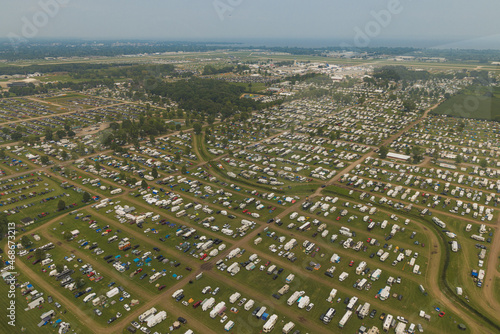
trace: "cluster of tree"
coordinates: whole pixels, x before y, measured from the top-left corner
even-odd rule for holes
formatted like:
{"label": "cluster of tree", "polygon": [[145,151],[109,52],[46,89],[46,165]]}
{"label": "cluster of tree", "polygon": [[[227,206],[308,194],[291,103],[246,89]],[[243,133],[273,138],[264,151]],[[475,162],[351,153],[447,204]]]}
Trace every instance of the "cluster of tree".
{"label": "cluster of tree", "polygon": [[473,70],[468,73],[469,77],[475,78],[474,79],[474,83],[480,85],[484,86],[488,86],[492,83],[496,83],[496,78],[492,77],[490,79],[489,74],[489,72],[484,70]]}
{"label": "cluster of tree", "polygon": [[386,146],[382,146],[379,148],[379,152],[378,152],[381,159],[385,159],[387,156],[389,152],[389,148]]}
{"label": "cluster of tree", "polygon": [[4,126],[1,130],[3,133],[11,137],[9,138],[14,141],[18,141],[22,139],[23,137],[23,129],[22,131],[21,127],[16,127],[16,129],[12,129],[5,127]]}
{"label": "cluster of tree", "polygon": [[274,62],[274,65],[278,67],[285,66],[290,66],[294,64],[294,61],[290,61],[292,60],[288,61],[284,61]]}
{"label": "cluster of tree", "polygon": [[126,119],[119,123],[116,122],[110,123],[108,131],[102,135],[101,140],[103,145],[109,146],[115,149],[120,146],[131,143],[137,146],[139,143],[140,138],[152,137],[164,134],[171,129],[167,125],[164,120],[156,118],[151,115],[140,115],[139,120],[137,121]]}
{"label": "cluster of tree", "polygon": [[287,77],[283,80],[288,81],[289,81],[293,84],[295,84],[297,82],[309,81],[317,76],[320,76],[320,74],[316,73],[309,73],[302,75],[298,74],[291,76]]}
{"label": "cluster of tree", "polygon": [[404,101],[403,102],[403,107],[404,111],[412,112],[416,110],[417,106],[415,102],[412,100],[406,100]]}
{"label": "cluster of tree", "polygon": [[51,128],[46,128],[44,133],[45,139],[45,140],[49,141],[63,139],[61,138],[69,137],[71,138],[75,136],[75,133],[67,123],[64,128],[65,129],[60,129],[54,132]]}
{"label": "cluster of tree", "polygon": [[424,151],[421,147],[417,146],[413,146],[410,148],[411,147],[407,147],[405,150],[405,154],[410,156],[412,157],[412,161],[414,164],[418,164],[419,162],[423,160],[423,155]]}
{"label": "cluster of tree", "polygon": [[4,94],[5,98],[13,95],[18,96],[23,96],[39,94],[43,94],[48,92],[48,88],[43,85],[36,86],[32,83],[29,83],[25,86],[16,86],[9,88],[8,94]]}
{"label": "cluster of tree", "polygon": [[428,80],[431,76],[429,72],[425,71],[416,71],[410,70],[403,66],[383,66],[374,70],[373,77],[382,80],[395,81],[399,81],[403,80],[408,82],[412,82],[420,80]]}
{"label": "cluster of tree", "polygon": [[161,79],[166,76],[180,76],[175,70],[175,66],[171,64],[164,64],[146,65],[142,64],[138,65],[137,64],[131,65],[115,65],[117,64],[97,70],[86,70],[74,71],[70,73],[70,76],[76,79],[90,79],[111,78],[115,79],[130,78],[135,81],[141,82],[145,79]]}
{"label": "cluster of tree", "polygon": [[236,68],[233,66],[226,66],[221,68],[217,68],[212,65],[206,65],[203,70],[202,75],[211,75],[227,73],[231,73]]}
{"label": "cluster of tree", "polygon": [[150,95],[155,95],[168,98],[178,103],[179,107],[185,110],[198,112],[206,115],[214,117],[219,114],[224,118],[232,116],[237,110],[242,111],[261,110],[269,105],[258,102],[251,99],[241,98],[242,94],[246,91],[244,87],[218,80],[201,79],[192,77],[190,80],[182,80],[174,82],[162,82],[151,88],[145,87],[146,92]]}

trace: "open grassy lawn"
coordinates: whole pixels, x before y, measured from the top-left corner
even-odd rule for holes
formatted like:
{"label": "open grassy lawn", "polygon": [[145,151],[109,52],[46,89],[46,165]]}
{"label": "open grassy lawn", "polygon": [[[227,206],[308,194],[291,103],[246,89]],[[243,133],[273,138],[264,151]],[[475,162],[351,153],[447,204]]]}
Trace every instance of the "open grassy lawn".
{"label": "open grassy lawn", "polygon": [[500,302],[500,278],[498,277],[496,277],[494,283],[495,288],[492,290],[495,291],[495,297],[498,302]]}
{"label": "open grassy lawn", "polygon": [[[455,117],[490,120],[500,120],[500,88],[496,88],[489,92],[484,89],[469,90],[463,93],[451,97],[431,112],[434,114],[438,114],[451,116]],[[491,96],[487,96],[488,92],[493,94]]]}
{"label": "open grassy lawn", "polygon": [[195,138],[198,151],[198,157],[200,160],[209,161],[214,158],[217,157],[205,149],[204,141],[205,135],[196,135]]}

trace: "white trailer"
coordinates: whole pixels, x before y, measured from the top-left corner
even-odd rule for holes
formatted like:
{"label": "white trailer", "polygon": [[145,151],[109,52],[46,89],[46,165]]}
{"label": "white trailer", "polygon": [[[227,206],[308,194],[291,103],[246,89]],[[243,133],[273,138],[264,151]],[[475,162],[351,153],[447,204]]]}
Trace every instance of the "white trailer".
{"label": "white trailer", "polygon": [[152,283],[159,279],[162,275],[162,272],[158,272],[154,274],[150,277],[149,282],[150,283]]}
{"label": "white trailer", "polygon": [[261,317],[265,312],[267,308],[264,306],[262,306],[256,314],[256,316],[259,320]]}
{"label": "white trailer", "polygon": [[183,295],[183,289],[179,289],[177,290],[172,294],[172,298],[174,298],[174,299],[181,295],[182,293]]}
{"label": "white trailer", "polygon": [[486,249],[481,249],[481,250],[478,256],[479,256],[479,259],[484,260],[484,259],[486,255]]}
{"label": "white trailer", "polygon": [[333,288],[331,289],[333,290],[331,290],[328,298],[326,299],[330,302],[334,299],[337,293],[337,289]]}
{"label": "white trailer", "polygon": [[291,332],[295,326],[295,324],[291,321],[286,324],[285,325],[283,328],[283,334],[287,334]]}
{"label": "white trailer", "polygon": [[108,298],[112,298],[113,297],[119,293],[119,289],[116,287],[112,289],[107,292],[106,295]]}
{"label": "white trailer", "polygon": [[392,323],[393,317],[391,314],[388,314],[385,319],[383,325],[383,330],[387,332],[390,328]]}
{"label": "white trailer", "polygon": [[357,285],[357,289],[360,290],[361,290],[366,286],[367,282],[368,282],[366,278],[363,278]]}
{"label": "white trailer", "polygon": [[341,319],[338,324],[340,328],[343,328],[348,321],[351,317],[352,316],[352,312],[351,310],[347,310],[347,311]]}
{"label": "white trailer", "polygon": [[212,297],[208,299],[202,304],[202,311],[206,311],[214,306],[215,302],[215,298]]}
{"label": "white trailer", "polygon": [[309,305],[310,301],[310,297],[308,296],[304,296],[300,298],[298,302],[298,308],[301,309],[302,309],[308,305]]}
{"label": "white trailer", "polygon": [[246,311],[250,310],[254,305],[255,303],[253,299],[248,300],[245,304],[244,307],[244,308]]}
{"label": "white trailer", "polygon": [[360,311],[358,312],[358,316],[360,319],[364,319],[369,313],[370,308],[370,304],[366,302],[362,307]]}
{"label": "white trailer", "polygon": [[290,285],[286,284],[277,292],[281,295],[282,295],[286,294],[289,290],[289,286]]}
{"label": "white trailer", "polygon": [[86,303],[96,296],[96,293],[92,293],[84,297],[83,302]]}
{"label": "white trailer", "polygon": [[267,333],[271,332],[273,330],[278,318],[279,317],[275,314],[273,314],[273,315],[269,317],[266,323],[264,324],[263,329],[264,332]]}
{"label": "white trailer", "polygon": [[238,292],[233,293],[230,297],[229,300],[229,301],[232,305],[233,304],[241,297],[241,294]]}
{"label": "white trailer", "polygon": [[356,269],[356,274],[359,275],[363,272],[366,268],[367,263],[365,261],[361,261],[357,268]]}
{"label": "white trailer", "polygon": [[406,324],[402,322],[399,322],[396,327],[395,330],[395,334],[404,334],[406,333],[405,328],[406,330]]}
{"label": "white trailer", "polygon": [[140,315],[139,316],[138,318],[140,322],[144,322],[145,320],[153,315],[157,312],[156,308],[152,307],[152,308],[146,311]]}
{"label": "white trailer", "polygon": [[358,300],[358,297],[354,296],[349,300],[348,306],[347,304],[347,309],[350,310],[352,310],[356,304]]}
{"label": "white trailer", "polygon": [[43,266],[49,264],[53,262],[53,259],[49,258],[47,259],[42,260],[41,265]]}
{"label": "white trailer", "polygon": [[484,237],[479,235],[473,234],[472,236],[471,234],[471,238],[478,241],[484,242],[485,240],[485,238]]}
{"label": "white trailer", "polygon": [[39,297],[32,301],[28,304],[28,309],[33,309],[38,306],[44,302],[44,298],[43,297]]}
{"label": "white trailer", "polygon": [[225,331],[229,331],[233,328],[235,323],[233,323],[235,322],[231,320],[229,321],[225,324],[224,329]]}
{"label": "white trailer", "polygon": [[214,306],[214,307],[210,313],[210,317],[212,318],[216,318],[215,317],[226,309],[225,302],[219,302],[218,304]]}
{"label": "white trailer", "polygon": [[382,270],[381,269],[377,269],[372,273],[371,278],[372,279],[370,280],[375,281],[379,279],[382,272]]}
{"label": "white trailer", "polygon": [[305,291],[295,291],[289,298],[287,301],[287,304],[290,306],[294,304],[298,299],[300,297],[304,295],[305,293]]}
{"label": "white trailer", "polygon": [[148,318],[146,323],[149,328],[151,328],[155,326],[163,321],[167,318],[167,314],[165,311],[161,311],[156,314]]}
{"label": "white trailer", "polygon": [[104,301],[106,297],[102,295],[92,300],[92,305],[95,306],[99,305],[100,304]]}

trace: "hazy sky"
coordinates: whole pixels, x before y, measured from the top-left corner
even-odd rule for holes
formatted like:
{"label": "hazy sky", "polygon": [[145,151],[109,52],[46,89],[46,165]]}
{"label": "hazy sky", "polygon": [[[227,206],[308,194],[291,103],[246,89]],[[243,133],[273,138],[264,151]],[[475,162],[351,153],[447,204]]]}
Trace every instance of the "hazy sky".
{"label": "hazy sky", "polygon": [[[234,41],[251,40],[258,41],[263,39],[287,41],[292,40],[303,40],[316,41],[320,44],[339,44],[339,40],[357,46],[375,46],[387,44],[419,45],[424,41],[430,41],[429,46],[441,46],[449,42],[457,42],[484,47],[499,48],[500,26],[498,16],[500,9],[500,1],[482,0],[264,0],[3,0],[1,6],[0,37],[23,36],[27,38],[70,38],[74,37],[90,39],[150,39],[199,41],[204,40],[217,40]],[[386,13],[377,20],[372,14],[381,12]]]}

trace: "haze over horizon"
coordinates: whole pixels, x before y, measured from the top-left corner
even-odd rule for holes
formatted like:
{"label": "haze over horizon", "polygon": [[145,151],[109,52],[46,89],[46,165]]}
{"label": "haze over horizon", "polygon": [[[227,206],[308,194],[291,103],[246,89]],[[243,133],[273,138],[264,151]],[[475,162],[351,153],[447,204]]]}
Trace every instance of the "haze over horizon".
{"label": "haze over horizon", "polygon": [[296,0],[275,0],[271,2],[260,0],[230,0],[154,1],[110,0],[103,2],[88,0],[84,2],[75,0],[21,0],[16,2],[8,2],[2,5],[3,18],[0,22],[0,37],[8,38],[16,35],[26,39],[47,38],[51,39],[72,38],[95,40],[122,40],[126,39],[242,42],[249,45],[266,45],[318,47],[322,46],[351,45],[359,47],[370,46],[398,46],[491,49],[500,49],[500,38],[496,15],[500,10],[500,3],[481,0],[473,2],[462,0],[443,0],[437,3],[429,0],[418,1],[406,0],[360,0],[352,2],[319,0],[307,2]]}

